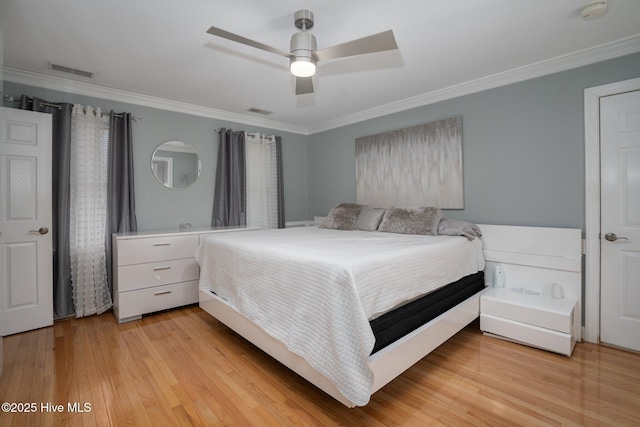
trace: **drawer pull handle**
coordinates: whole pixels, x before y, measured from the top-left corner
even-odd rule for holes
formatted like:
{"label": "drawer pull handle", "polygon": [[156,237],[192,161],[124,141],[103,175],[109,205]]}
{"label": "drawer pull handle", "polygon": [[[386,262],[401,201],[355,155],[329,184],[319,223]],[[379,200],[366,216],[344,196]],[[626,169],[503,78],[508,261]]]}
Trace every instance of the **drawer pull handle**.
{"label": "drawer pull handle", "polygon": [[168,246],[172,244],[169,242],[161,242],[159,243],[154,243],[153,246]]}
{"label": "drawer pull handle", "polygon": [[154,296],[158,296],[173,293],[171,292],[173,291],[170,290],[166,291],[158,292],[154,293]]}
{"label": "drawer pull handle", "polygon": [[168,270],[171,269],[171,266],[162,266],[160,267],[154,267],[153,270],[154,271]]}

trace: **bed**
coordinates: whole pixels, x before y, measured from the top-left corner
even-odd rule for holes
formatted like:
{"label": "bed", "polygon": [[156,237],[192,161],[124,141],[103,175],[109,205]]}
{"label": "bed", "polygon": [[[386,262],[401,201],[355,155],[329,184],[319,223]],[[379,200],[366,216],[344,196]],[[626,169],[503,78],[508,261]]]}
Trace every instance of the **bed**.
{"label": "bed", "polygon": [[[200,307],[260,348],[347,406],[364,406],[372,394],[476,318],[479,313],[479,296],[484,290],[482,241],[458,236],[436,236],[355,230],[329,229],[314,226],[277,230],[258,230],[216,235],[206,239],[195,254],[200,267]],[[436,310],[424,309],[435,305],[426,299],[440,293],[449,293],[447,302]]]}

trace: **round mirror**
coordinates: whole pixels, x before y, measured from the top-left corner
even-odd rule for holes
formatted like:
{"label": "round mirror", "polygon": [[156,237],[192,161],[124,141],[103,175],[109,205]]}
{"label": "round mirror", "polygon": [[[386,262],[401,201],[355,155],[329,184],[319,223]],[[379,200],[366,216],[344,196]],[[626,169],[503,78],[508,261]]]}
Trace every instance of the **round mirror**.
{"label": "round mirror", "polygon": [[156,179],[162,184],[169,188],[178,189],[187,187],[194,183],[200,175],[201,171],[201,160],[197,151],[190,145],[181,141],[167,141],[157,147],[152,156],[151,168]]}

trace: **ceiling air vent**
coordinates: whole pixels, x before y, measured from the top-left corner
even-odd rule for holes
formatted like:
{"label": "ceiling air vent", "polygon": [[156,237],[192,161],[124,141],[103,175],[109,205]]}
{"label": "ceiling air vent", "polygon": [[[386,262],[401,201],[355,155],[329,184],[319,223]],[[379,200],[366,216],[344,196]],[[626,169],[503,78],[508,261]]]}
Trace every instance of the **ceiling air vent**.
{"label": "ceiling air vent", "polygon": [[262,109],[253,107],[246,110],[253,113],[255,113],[265,115],[269,115],[273,113],[272,111]]}
{"label": "ceiling air vent", "polygon": [[48,67],[52,70],[59,71],[88,78],[93,78],[94,74],[95,73],[91,72],[61,65],[50,63]]}

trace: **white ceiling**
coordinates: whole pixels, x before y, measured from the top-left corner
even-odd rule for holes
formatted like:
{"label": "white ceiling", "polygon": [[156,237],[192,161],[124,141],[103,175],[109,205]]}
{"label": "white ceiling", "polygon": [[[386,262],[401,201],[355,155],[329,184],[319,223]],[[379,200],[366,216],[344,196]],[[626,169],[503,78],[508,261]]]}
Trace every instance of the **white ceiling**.
{"label": "white ceiling", "polygon": [[[640,0],[608,0],[608,13],[598,20],[583,21],[579,12],[590,0],[405,0],[383,1],[359,0],[176,0],[0,0],[0,27],[4,44],[5,75],[16,75],[16,69],[69,79],[87,83],[153,99],[176,101],[210,113],[229,112],[244,122],[256,121],[278,129],[293,129],[308,133],[421,104],[459,92],[477,90],[489,86],[640,51]],[[394,31],[399,50],[321,62],[314,80],[315,94],[296,96],[294,92],[295,78],[288,73],[288,59],[206,34],[212,25],[288,52],[290,36],[297,30],[293,25],[293,13],[300,9],[310,9],[315,15],[314,33],[320,49],[390,29]],[[96,73],[92,80],[48,69],[49,62]],[[246,111],[252,107],[274,111],[267,117]]]}

